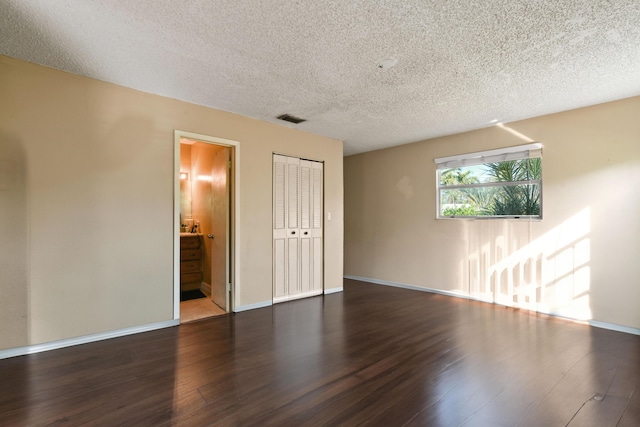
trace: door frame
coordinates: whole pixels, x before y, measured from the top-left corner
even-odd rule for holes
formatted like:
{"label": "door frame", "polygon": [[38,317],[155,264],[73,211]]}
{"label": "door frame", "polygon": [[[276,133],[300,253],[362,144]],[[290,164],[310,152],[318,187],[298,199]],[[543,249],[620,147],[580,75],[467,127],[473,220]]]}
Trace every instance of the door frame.
{"label": "door frame", "polygon": [[174,130],[174,174],[173,247],[173,320],[180,320],[180,183],[180,142],[183,138],[205,143],[227,147],[231,147],[231,162],[232,172],[229,176],[232,189],[230,193],[229,207],[231,211],[229,218],[230,258],[230,279],[231,285],[230,308],[229,312],[235,312],[237,291],[240,287],[240,267],[238,261],[240,257],[240,228],[239,223],[240,215],[239,211],[240,201],[240,142],[232,140],[200,134],[178,130]]}

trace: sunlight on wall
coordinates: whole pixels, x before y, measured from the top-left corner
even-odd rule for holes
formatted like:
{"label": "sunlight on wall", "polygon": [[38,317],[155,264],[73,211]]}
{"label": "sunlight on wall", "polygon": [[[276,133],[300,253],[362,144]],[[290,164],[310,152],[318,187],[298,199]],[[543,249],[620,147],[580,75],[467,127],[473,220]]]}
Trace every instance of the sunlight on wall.
{"label": "sunlight on wall", "polygon": [[493,221],[476,221],[469,224],[469,292],[471,296],[485,301],[583,320],[591,320],[590,295],[590,208],[586,208],[532,242],[532,230],[534,223],[529,222]]}
{"label": "sunlight on wall", "polygon": [[512,128],[501,123],[497,123],[495,126],[510,133],[511,134],[521,139],[526,142],[535,142],[534,140],[527,136],[519,132]]}
{"label": "sunlight on wall", "polygon": [[543,254],[542,261],[542,282],[540,299],[536,310],[540,311],[565,316],[581,320],[587,320],[592,318],[589,301],[590,281],[590,209],[586,208],[532,243],[532,250]]}

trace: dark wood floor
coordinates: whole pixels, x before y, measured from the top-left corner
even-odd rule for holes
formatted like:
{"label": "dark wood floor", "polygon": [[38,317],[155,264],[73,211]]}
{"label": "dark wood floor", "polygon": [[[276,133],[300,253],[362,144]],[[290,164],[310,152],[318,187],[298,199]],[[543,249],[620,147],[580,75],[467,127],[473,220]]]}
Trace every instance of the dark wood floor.
{"label": "dark wood floor", "polygon": [[605,330],[507,308],[426,293],[345,280],[344,292],[196,322],[172,328],[0,361],[0,426],[72,425],[135,426],[281,425],[482,426],[640,426],[640,336]]}

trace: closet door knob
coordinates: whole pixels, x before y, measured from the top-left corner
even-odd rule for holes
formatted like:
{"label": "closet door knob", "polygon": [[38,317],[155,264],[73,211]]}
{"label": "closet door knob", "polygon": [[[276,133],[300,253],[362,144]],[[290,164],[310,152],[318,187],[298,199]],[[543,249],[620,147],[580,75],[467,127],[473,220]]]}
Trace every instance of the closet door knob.
{"label": "closet door knob", "polygon": [[295,231],[292,231],[291,234],[294,235],[296,234]]}
{"label": "closet door knob", "polygon": [[214,235],[212,234],[207,234],[207,236],[209,239],[213,239],[214,237]]}

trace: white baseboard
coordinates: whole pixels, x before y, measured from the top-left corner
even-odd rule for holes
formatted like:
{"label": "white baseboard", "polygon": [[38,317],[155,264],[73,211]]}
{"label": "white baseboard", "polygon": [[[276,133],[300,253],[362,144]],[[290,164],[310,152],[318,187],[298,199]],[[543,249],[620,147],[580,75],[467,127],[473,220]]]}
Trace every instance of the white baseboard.
{"label": "white baseboard", "polygon": [[272,305],[274,303],[270,300],[266,301],[246,305],[237,307],[233,309],[233,312],[239,312],[256,309],[267,307]]}
{"label": "white baseboard", "polygon": [[420,291],[440,294],[448,296],[452,296],[461,298],[466,299],[475,299],[465,294],[454,292],[441,290],[413,285],[377,279],[375,279],[357,276],[344,276],[345,279],[349,279],[383,285],[388,286],[397,287],[407,289]]}
{"label": "white baseboard", "polygon": [[277,297],[272,300],[237,307],[232,311],[239,312],[256,309],[272,306],[273,304],[282,302],[291,301],[308,297],[319,296],[317,295],[328,294],[335,293],[343,291],[343,286],[339,288],[333,288],[322,291],[322,290],[306,292],[307,293],[302,293],[291,296],[282,297],[278,298]]}
{"label": "white baseboard", "polygon": [[[439,290],[425,287],[382,280],[357,276],[344,276],[345,279],[349,279],[376,284],[396,287],[425,292],[435,293],[454,297],[489,303],[493,303],[493,302],[481,299],[475,298],[471,296],[454,292]],[[640,335],[640,328],[631,327],[595,320],[583,320],[572,318],[549,312],[537,311],[540,313],[573,321],[582,323],[586,323],[592,326],[636,335]]]}
{"label": "white baseboard", "polygon": [[615,324],[594,320],[588,320],[588,324],[595,327],[621,332],[638,335],[640,335],[640,328],[635,328],[622,325]]}
{"label": "white baseboard", "polygon": [[122,329],[66,339],[39,344],[3,350],[0,350],[0,359],[2,359],[53,350],[93,342],[114,338],[155,330],[179,325],[179,319],[174,319],[166,321]]}
{"label": "white baseboard", "polygon": [[313,290],[315,291],[310,291],[282,297],[274,297],[273,300],[273,304],[278,303],[300,299],[310,297],[321,295],[322,295],[323,291],[321,290]]}

